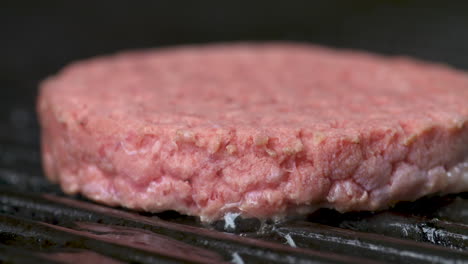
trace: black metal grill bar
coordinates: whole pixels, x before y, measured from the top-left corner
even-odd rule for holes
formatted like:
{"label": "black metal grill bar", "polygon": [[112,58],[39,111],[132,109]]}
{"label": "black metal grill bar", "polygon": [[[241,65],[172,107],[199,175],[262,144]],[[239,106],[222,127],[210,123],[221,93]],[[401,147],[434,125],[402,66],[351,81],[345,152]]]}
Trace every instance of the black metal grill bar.
{"label": "black metal grill bar", "polygon": [[0,263],[4,263],[7,264],[11,263],[22,264],[39,263],[44,264],[55,264],[61,263],[47,258],[36,253],[31,252],[31,250],[26,250],[9,246],[3,245],[4,241],[0,244]]}
{"label": "black metal grill bar", "polygon": [[237,253],[244,258],[257,263],[267,261],[271,263],[362,263],[372,262],[364,259],[346,257],[309,250],[292,248],[287,246],[240,237],[209,230],[186,226],[148,218],[124,212],[65,198],[47,196],[47,198],[29,194],[23,194],[8,190],[3,190],[0,199],[0,212],[18,217],[44,222],[67,227],[75,227],[77,222],[89,222],[136,228],[153,232],[194,246],[208,249],[221,253],[226,260],[230,260],[233,254]]}
{"label": "black metal grill bar", "polygon": [[165,254],[160,254],[126,246],[97,239],[96,237],[79,234],[75,231],[59,227],[31,221],[21,218],[0,214],[0,220],[1,224],[0,228],[2,240],[10,245],[19,246],[26,244],[30,248],[34,250],[52,250],[72,248],[81,249],[91,249],[101,254],[128,262],[147,263],[183,263],[189,260],[172,256]]}
{"label": "black metal grill bar", "polygon": [[378,260],[383,260],[401,263],[454,263],[461,262],[468,259],[468,253],[464,252],[458,252],[447,248],[424,243],[420,243],[409,240],[398,239],[381,235],[375,234],[364,233],[307,222],[297,222],[275,228],[275,232],[281,237],[289,236],[297,246],[302,247],[313,248],[319,250],[323,250],[327,249],[336,253],[365,257]]}
{"label": "black metal grill bar", "polygon": [[428,242],[433,244],[456,249],[463,250],[468,248],[468,226],[461,224],[442,221],[434,218],[430,219],[409,215],[403,215],[399,213],[391,212],[383,212],[374,215],[357,219],[345,219],[336,226],[341,228],[345,228],[357,231],[375,233],[393,237],[409,239],[420,242]]}
{"label": "black metal grill bar", "polygon": [[[42,251],[34,251],[29,246],[26,250],[24,244],[19,247],[7,246],[0,243],[0,263],[23,263],[27,264],[36,263],[46,264],[67,263],[73,264],[74,263],[89,263],[112,264],[119,264],[124,262],[103,256],[92,251],[84,250],[83,249],[77,250],[70,248],[58,251],[45,251],[43,248]],[[2,243],[6,243],[6,241],[2,241]]]}
{"label": "black metal grill bar", "polygon": [[110,264],[123,264],[124,262],[105,256],[96,253],[92,251],[86,250],[81,250],[67,249],[66,251],[62,250],[57,252],[39,253],[41,257],[45,258],[51,261],[56,261],[63,264],[87,263]]}

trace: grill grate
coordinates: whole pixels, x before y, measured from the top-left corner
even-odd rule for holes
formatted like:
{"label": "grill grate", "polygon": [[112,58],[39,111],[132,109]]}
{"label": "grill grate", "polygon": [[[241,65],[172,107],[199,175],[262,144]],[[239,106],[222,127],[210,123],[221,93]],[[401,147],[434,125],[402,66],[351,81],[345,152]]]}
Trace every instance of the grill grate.
{"label": "grill grate", "polygon": [[[273,225],[250,219],[242,220],[236,219],[236,228],[223,233],[224,222],[218,222],[209,227],[203,226],[194,219],[173,213],[151,214],[140,214],[120,209],[114,209],[92,203],[81,197],[66,198],[57,186],[50,184],[43,178],[40,167],[40,157],[37,144],[37,130],[31,110],[21,110],[24,115],[21,124],[1,123],[0,128],[5,128],[0,136],[0,261],[7,263],[73,263],[79,260],[103,263],[218,263],[223,262],[246,263],[374,263],[387,262],[410,263],[468,263],[468,195],[464,194],[427,198],[411,203],[403,203],[391,210],[379,213],[358,213],[340,214],[331,210],[320,210],[303,220],[293,220],[286,223]],[[13,133],[17,129],[26,130],[21,133]]]}

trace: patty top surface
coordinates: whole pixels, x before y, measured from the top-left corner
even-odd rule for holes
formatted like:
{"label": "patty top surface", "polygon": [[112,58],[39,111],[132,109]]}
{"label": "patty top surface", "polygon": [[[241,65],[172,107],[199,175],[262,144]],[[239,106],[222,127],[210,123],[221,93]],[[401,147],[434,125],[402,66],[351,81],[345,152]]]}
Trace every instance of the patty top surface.
{"label": "patty top surface", "polygon": [[347,133],[346,129],[358,130],[375,126],[393,125],[397,123],[407,130],[419,123],[434,120],[452,121],[458,126],[468,115],[468,77],[447,67],[434,64],[427,64],[404,58],[387,58],[355,52],[330,50],[312,46],[285,44],[267,45],[240,44],[205,48],[175,48],[158,51],[132,52],[106,58],[90,60],[69,66],[59,77],[49,80],[53,87],[60,86],[57,101],[65,107],[75,107],[101,118],[121,121],[125,124],[142,122],[154,126],[168,126],[217,128],[234,126],[238,129],[310,128],[316,131]]}

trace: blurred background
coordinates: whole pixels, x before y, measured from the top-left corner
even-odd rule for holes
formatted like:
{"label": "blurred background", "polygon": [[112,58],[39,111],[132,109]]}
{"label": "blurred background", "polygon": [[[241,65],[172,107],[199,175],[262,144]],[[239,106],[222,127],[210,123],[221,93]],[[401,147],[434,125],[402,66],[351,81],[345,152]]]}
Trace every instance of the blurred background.
{"label": "blurred background", "polygon": [[272,1],[221,1],[217,0],[201,1],[107,1],[4,1],[0,2],[0,83],[1,87],[0,136],[16,137],[20,140],[26,140],[21,133],[33,133],[37,135],[33,112],[38,82],[72,61],[122,50],[197,43],[249,40],[253,41],[284,40],[308,42],[342,48],[360,49],[387,54],[407,55],[424,59],[446,63],[462,69],[468,69],[468,1],[413,0],[374,0],[338,1],[334,0]]}

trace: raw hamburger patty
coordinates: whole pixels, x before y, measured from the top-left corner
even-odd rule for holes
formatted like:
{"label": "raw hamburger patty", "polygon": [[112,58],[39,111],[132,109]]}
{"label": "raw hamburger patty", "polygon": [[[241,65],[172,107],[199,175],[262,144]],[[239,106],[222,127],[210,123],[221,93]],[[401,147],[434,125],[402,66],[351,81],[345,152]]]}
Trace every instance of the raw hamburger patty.
{"label": "raw hamburger patty", "polygon": [[38,107],[42,129],[43,158],[46,174],[50,180],[60,183],[64,191],[71,194],[79,192],[92,199],[107,204],[154,212],[173,210],[186,214],[200,216],[203,221],[212,221],[230,213],[239,213],[248,217],[280,217],[287,214],[306,213],[320,207],[334,208],[340,211],[384,209],[399,201],[413,200],[428,194],[467,191],[468,185],[468,75],[443,65],[431,64],[405,58],[388,58],[359,52],[339,51],[314,46],[287,44],[236,44],[199,47],[187,47],[150,51],[124,53],[75,63],[42,83]]}

